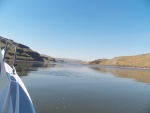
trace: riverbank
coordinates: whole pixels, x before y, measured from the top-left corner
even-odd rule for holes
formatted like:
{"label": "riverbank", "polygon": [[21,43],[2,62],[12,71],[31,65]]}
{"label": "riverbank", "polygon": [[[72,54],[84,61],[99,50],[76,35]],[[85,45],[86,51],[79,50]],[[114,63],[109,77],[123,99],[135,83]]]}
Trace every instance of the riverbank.
{"label": "riverbank", "polygon": [[111,68],[118,68],[131,69],[137,69],[146,70],[150,70],[150,67],[137,67],[125,66],[121,66],[107,65],[100,65],[96,64],[98,65],[94,64],[96,65],[86,64],[90,66],[88,67],[98,67]]}
{"label": "riverbank", "polygon": [[[33,50],[29,47],[23,44],[15,42],[15,41],[5,38],[0,36],[0,38],[2,38],[0,41],[1,49],[5,48],[6,44],[5,45],[5,40],[3,39],[5,39],[12,43],[12,44],[16,45],[17,51],[17,60],[26,61],[33,61],[38,62],[36,61],[45,62],[56,62],[55,58],[52,57],[47,55],[41,54],[38,52]],[[13,60],[14,50],[15,52],[14,48],[15,47],[9,46],[9,48],[6,54],[5,59],[9,60]]]}
{"label": "riverbank", "polygon": [[110,59],[100,59],[89,62],[90,65],[94,65],[107,66],[113,66],[120,67],[135,68],[143,68],[150,69],[150,54],[140,54],[142,55],[128,56],[117,57]]}

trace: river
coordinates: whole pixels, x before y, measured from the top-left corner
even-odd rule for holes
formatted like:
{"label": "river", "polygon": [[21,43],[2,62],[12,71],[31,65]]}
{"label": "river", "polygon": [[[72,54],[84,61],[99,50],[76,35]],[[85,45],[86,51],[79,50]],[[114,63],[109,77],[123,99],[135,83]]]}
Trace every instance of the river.
{"label": "river", "polygon": [[28,90],[34,104],[37,113],[150,113],[150,70],[138,69],[117,68],[111,67],[106,67],[90,66],[67,64],[56,64],[34,63],[18,62],[17,71],[19,76],[20,76]]}

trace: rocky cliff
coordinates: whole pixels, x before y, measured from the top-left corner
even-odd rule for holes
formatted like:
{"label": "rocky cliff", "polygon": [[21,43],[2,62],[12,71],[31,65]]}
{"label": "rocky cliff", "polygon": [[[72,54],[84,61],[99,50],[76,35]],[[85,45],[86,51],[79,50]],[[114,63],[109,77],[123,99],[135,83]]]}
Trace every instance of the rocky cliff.
{"label": "rocky cliff", "polygon": [[[45,55],[41,55],[41,54],[31,49],[27,46],[13,41],[14,40],[6,39],[8,40],[12,43],[16,45],[17,49],[17,60],[33,61],[49,62],[51,61],[52,62],[56,62],[55,58],[53,58],[49,56]],[[13,59],[14,52],[14,48],[10,45],[8,49],[8,51],[6,55],[6,59],[10,60]],[[0,45],[2,49],[5,48],[5,41],[2,39],[0,39]],[[0,37],[0,38],[4,38],[2,37]]]}

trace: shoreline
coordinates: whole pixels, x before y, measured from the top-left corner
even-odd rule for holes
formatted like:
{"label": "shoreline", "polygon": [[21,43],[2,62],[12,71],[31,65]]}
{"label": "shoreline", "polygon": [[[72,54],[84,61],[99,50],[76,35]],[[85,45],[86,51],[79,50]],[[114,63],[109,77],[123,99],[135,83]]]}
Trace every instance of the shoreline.
{"label": "shoreline", "polygon": [[[35,62],[39,63],[37,62],[42,63],[46,63],[42,61],[36,61],[24,60],[16,60],[16,62],[33,62],[37,63]],[[13,60],[5,60],[9,62],[13,62]]]}
{"label": "shoreline", "polygon": [[[144,67],[140,66],[142,67],[136,66],[124,66],[110,65],[106,65],[92,64],[84,64],[80,63],[78,64],[85,65],[95,67],[101,67],[114,68],[119,68],[132,69],[137,69],[150,70],[150,67]],[[16,60],[16,62],[21,62],[34,63],[53,63],[55,62],[51,62],[37,61],[23,60]],[[5,61],[14,62],[11,60],[7,60]],[[62,64],[63,64],[63,63],[62,62]]]}
{"label": "shoreline", "polygon": [[96,64],[98,65],[94,64],[93,65],[91,64],[87,64],[90,66],[94,66],[98,67],[96,66],[101,67],[106,67],[115,68],[119,68],[132,69],[139,69],[143,70],[141,69],[146,70],[150,70],[150,67],[145,67],[131,66],[124,66],[110,65],[100,65]]}

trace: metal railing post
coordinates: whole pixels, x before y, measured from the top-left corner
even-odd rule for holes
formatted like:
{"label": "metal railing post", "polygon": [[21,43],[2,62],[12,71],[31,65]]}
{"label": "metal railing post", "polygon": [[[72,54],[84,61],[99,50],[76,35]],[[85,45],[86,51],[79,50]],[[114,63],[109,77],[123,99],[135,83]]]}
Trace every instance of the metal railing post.
{"label": "metal railing post", "polygon": [[9,44],[11,44],[14,48],[15,49],[14,51],[14,55],[13,68],[12,66],[14,75],[15,73],[15,66],[17,66],[16,61],[17,53],[17,49],[16,45],[4,38],[0,37],[0,39],[5,40],[6,43],[4,56],[3,59],[4,62],[8,48]]}
{"label": "metal railing post", "polygon": [[8,42],[6,42],[6,45],[4,49],[5,49],[4,55],[3,58],[3,62],[5,60],[7,49],[8,51]]}

